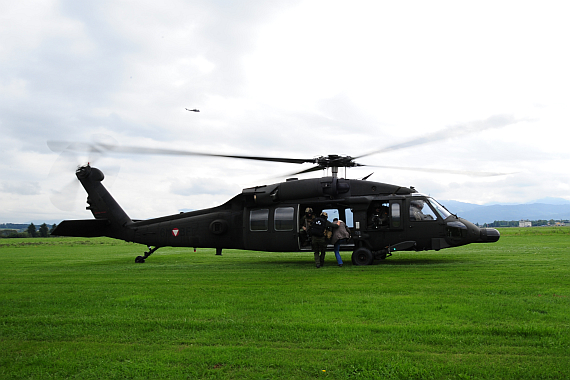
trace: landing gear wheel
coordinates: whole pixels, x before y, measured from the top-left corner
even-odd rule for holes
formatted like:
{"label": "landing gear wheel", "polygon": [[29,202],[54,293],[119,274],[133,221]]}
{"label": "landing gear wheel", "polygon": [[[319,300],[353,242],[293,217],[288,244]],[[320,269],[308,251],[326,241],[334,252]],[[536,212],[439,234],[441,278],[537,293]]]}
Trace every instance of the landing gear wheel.
{"label": "landing gear wheel", "polygon": [[369,265],[373,263],[374,258],[372,252],[366,248],[359,248],[353,252],[352,257],[352,261],[354,265]]}
{"label": "landing gear wheel", "polygon": [[144,253],[146,254],[143,256],[137,256],[135,259],[135,263],[144,263],[146,259],[147,258],[159,248],[160,247],[156,247],[152,248],[151,246],[148,246],[149,251]]}

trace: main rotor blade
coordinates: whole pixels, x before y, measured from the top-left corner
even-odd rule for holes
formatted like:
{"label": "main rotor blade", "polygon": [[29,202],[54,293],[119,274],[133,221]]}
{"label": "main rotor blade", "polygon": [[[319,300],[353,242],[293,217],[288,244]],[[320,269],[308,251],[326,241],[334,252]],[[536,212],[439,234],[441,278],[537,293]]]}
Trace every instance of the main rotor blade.
{"label": "main rotor blade", "polygon": [[353,159],[357,159],[375,154],[385,153],[392,151],[431,143],[478,132],[488,129],[500,128],[521,121],[516,119],[511,115],[496,115],[482,121],[477,121],[472,123],[453,126],[444,129],[415,139],[383,148],[355,157]]}
{"label": "main rotor blade", "polygon": [[[301,171],[289,174],[287,176],[290,176],[295,175],[308,173],[316,171],[323,170],[323,168],[319,166],[315,166]],[[281,176],[284,177],[286,177],[285,176]]]}
{"label": "main rotor blade", "polygon": [[503,175],[514,174],[512,173],[508,173],[486,172],[470,171],[462,170],[440,169],[433,168],[407,167],[388,166],[370,165],[365,165],[369,167],[374,167],[399,170],[416,171],[435,173],[441,173],[456,174],[472,176],[481,177],[501,176]]}
{"label": "main rotor blade", "polygon": [[216,154],[182,150],[126,146],[107,144],[98,144],[78,143],[58,141],[48,141],[48,147],[53,151],[60,151],[65,149],[78,152],[108,152],[132,154],[167,155],[197,156],[218,157],[277,162],[299,164],[308,163],[315,163],[315,158],[305,159],[286,158],[257,156]]}
{"label": "main rotor blade", "polygon": [[79,194],[79,186],[80,182],[76,179],[75,179],[70,182],[66,183],[61,189],[57,190],[52,190],[50,196],[50,200],[53,205],[59,209],[63,211],[73,211],[77,202]]}
{"label": "main rotor blade", "polygon": [[281,179],[286,178],[290,178],[293,176],[301,174],[308,173],[321,170],[324,170],[324,168],[319,166],[315,166],[304,170],[292,173],[282,174],[281,174],[267,178],[267,180]]}

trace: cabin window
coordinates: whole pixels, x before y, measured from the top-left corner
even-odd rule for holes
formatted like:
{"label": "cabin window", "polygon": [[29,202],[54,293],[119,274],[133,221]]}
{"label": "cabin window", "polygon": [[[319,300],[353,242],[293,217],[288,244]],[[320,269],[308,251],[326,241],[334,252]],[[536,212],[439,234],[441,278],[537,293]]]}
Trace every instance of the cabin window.
{"label": "cabin window", "polygon": [[354,220],[353,213],[352,209],[348,208],[346,208],[345,211],[345,215],[346,219],[345,224],[349,227],[351,228],[354,227]]}
{"label": "cabin window", "polygon": [[269,209],[261,209],[259,210],[252,210],[250,213],[250,231],[267,231],[268,229]]}
{"label": "cabin window", "polygon": [[274,216],[274,227],[276,231],[292,231],[294,227],[294,207],[283,207],[281,208],[276,208]]}
{"label": "cabin window", "polygon": [[322,212],[326,212],[328,216],[328,221],[331,222],[336,218],[339,219],[339,210],[337,209],[323,209]]}
{"label": "cabin window", "polygon": [[400,211],[401,207],[399,203],[392,203],[391,206],[391,226],[394,228],[398,228],[400,227],[401,219],[401,213]]}
{"label": "cabin window", "polygon": [[344,221],[348,228],[349,227],[354,227],[354,223],[353,212],[350,208],[345,208],[343,214],[343,209],[324,209],[323,212],[326,212],[328,216],[328,221],[332,222],[336,218]]}
{"label": "cabin window", "polygon": [[389,202],[373,202],[370,206],[368,210],[368,229],[375,229],[388,228],[389,224]]}

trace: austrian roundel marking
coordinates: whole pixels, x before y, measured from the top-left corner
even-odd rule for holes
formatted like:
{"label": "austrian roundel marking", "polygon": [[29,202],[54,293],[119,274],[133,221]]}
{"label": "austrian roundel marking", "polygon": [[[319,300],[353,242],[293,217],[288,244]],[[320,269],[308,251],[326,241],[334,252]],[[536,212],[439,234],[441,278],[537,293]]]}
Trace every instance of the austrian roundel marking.
{"label": "austrian roundel marking", "polygon": [[178,228],[174,228],[172,231],[172,235],[175,237],[177,237],[179,233],[179,229]]}

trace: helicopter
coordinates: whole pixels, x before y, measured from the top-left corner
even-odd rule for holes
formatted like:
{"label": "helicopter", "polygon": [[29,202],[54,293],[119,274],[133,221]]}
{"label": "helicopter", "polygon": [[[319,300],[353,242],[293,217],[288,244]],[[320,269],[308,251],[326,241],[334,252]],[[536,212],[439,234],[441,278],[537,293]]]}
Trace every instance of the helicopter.
{"label": "helicopter", "polygon": [[[344,251],[352,251],[351,259],[354,265],[371,265],[376,260],[383,260],[399,251],[416,251],[439,250],[474,243],[490,243],[499,241],[500,233],[496,229],[480,227],[452,213],[432,197],[420,193],[413,187],[406,187],[361,179],[339,178],[339,168],[367,166],[355,161],[366,156],[449,138],[450,136],[474,132],[482,128],[469,130],[454,128],[355,157],[336,155],[321,156],[307,159],[230,155],[103,144],[48,142],[50,148],[65,146],[67,150],[124,153],[178,155],[192,155],[301,164],[312,163],[313,167],[294,173],[294,175],[326,169],[332,171],[330,176],[306,179],[290,178],[283,182],[247,188],[223,204],[215,207],[144,220],[132,220],[102,184],[105,176],[101,170],[88,164],[77,167],[75,175],[87,193],[87,209],[93,214],[93,219],[62,221],[52,233],[57,236],[92,237],[103,236],[146,245],[149,250],[134,259],[136,263],[142,263],[160,247],[216,248],[216,255],[221,255],[223,249],[230,249],[275,252],[312,252],[310,241],[304,235],[300,224],[305,210],[310,209],[317,215],[326,212],[331,220],[335,216],[345,221],[351,232],[351,238],[339,248]],[[509,173],[498,173],[445,170],[433,170],[451,173],[484,176],[504,175]],[[508,120],[497,123],[501,126],[513,122]]]}

